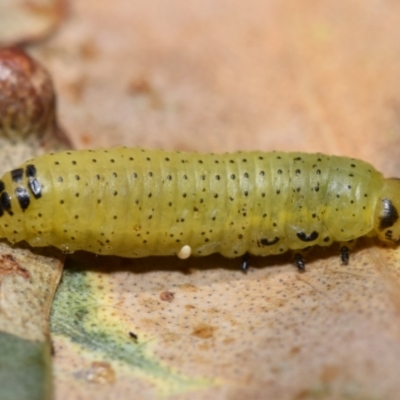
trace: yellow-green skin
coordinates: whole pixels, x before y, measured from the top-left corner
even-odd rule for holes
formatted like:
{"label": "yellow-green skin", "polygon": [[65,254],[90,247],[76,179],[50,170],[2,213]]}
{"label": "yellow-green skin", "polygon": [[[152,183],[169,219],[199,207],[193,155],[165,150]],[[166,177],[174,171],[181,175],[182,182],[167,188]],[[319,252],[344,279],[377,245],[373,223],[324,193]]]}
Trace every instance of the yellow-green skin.
{"label": "yellow-green skin", "polygon": [[199,256],[218,252],[227,257],[235,257],[248,253],[259,255],[279,254],[290,249],[299,250],[313,245],[328,246],[335,241],[344,242],[366,235],[378,235],[383,241],[396,242],[399,237],[398,216],[397,211],[400,207],[400,185],[397,180],[387,180],[369,164],[358,160],[319,154],[243,152],[219,155],[118,148],[109,150],[68,151],[41,156],[4,175],[0,183],[0,236],[13,243],[25,240],[32,246],[55,246],[66,252],[84,250],[96,253],[132,257],[155,255],[177,255],[184,245],[190,246],[192,256]]}

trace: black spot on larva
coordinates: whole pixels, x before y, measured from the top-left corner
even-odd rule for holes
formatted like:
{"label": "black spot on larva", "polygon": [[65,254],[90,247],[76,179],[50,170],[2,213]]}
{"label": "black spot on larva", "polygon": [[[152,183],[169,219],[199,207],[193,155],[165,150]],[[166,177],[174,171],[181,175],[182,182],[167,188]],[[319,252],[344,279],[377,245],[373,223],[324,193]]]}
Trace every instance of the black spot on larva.
{"label": "black spot on larva", "polygon": [[383,230],[393,226],[399,218],[399,215],[397,209],[389,199],[382,199],[382,208],[383,210],[380,216],[379,230]]}
{"label": "black spot on larva", "polygon": [[317,192],[319,191],[319,186],[315,186],[314,190]]}
{"label": "black spot on larva", "polygon": [[11,210],[11,199],[10,195],[6,192],[2,192],[0,196],[0,203],[3,209],[7,211]]}
{"label": "black spot on larva", "polygon": [[28,192],[25,188],[19,187],[15,189],[15,193],[16,195],[21,208],[23,211],[28,208],[28,207],[30,203],[30,197]]}
{"label": "black spot on larva", "polygon": [[218,198],[218,194],[214,194],[214,198]]}
{"label": "black spot on larva", "polygon": [[38,180],[33,178],[29,178],[28,185],[29,188],[34,197],[37,199],[41,197],[41,189],[42,191],[41,185]]}
{"label": "black spot on larva", "polygon": [[275,244],[280,241],[279,237],[275,237],[274,239],[270,240],[269,240],[265,238],[259,239],[261,240],[257,242],[259,247],[262,246],[271,246]]}
{"label": "black spot on larva", "polygon": [[200,164],[203,164],[203,161],[202,160],[198,160],[199,165]]}
{"label": "black spot on larva", "polygon": [[34,165],[30,164],[28,166],[27,164],[25,171],[26,177],[31,178],[35,177],[36,175],[36,167]]}
{"label": "black spot on larva", "polygon": [[24,171],[23,170],[22,168],[18,168],[11,171],[11,176],[13,181],[16,182],[16,183],[21,181],[23,176]]}
{"label": "black spot on larva", "polygon": [[238,237],[238,239],[243,239],[243,235],[241,234],[239,234]]}
{"label": "black spot on larva", "polygon": [[74,159],[72,162],[73,165],[76,165],[77,163]]}
{"label": "black spot on larva", "polygon": [[300,240],[305,242],[309,242],[313,241],[317,239],[319,235],[318,232],[314,231],[309,234],[304,233],[306,232],[301,231],[299,232],[297,232],[297,236]]}
{"label": "black spot on larva", "polygon": [[312,218],[316,218],[316,214],[314,212],[312,215]]}
{"label": "black spot on larva", "polygon": [[59,177],[58,178],[58,182],[61,182],[59,183],[63,182],[63,178],[61,176]]}
{"label": "black spot on larva", "polygon": [[301,161],[301,157],[297,157],[293,159],[295,160],[293,161]]}
{"label": "black spot on larva", "polygon": [[249,178],[249,174],[246,172],[245,174],[244,172],[244,177],[247,178]]}
{"label": "black spot on larva", "polygon": [[5,189],[5,185],[3,181],[0,181],[0,192],[4,191]]}
{"label": "black spot on larva", "polygon": [[233,173],[231,176],[231,179],[235,180],[233,179],[235,179],[235,175]]}
{"label": "black spot on larva", "polygon": [[280,194],[280,190],[278,190],[280,189],[276,190],[276,194],[280,195],[278,194]]}
{"label": "black spot on larva", "polygon": [[75,175],[75,179],[78,180],[80,180],[80,176],[79,175]]}
{"label": "black spot on larva", "polygon": [[321,174],[321,170],[317,169],[319,170],[316,170],[316,172],[319,176]]}
{"label": "black spot on larva", "polygon": [[95,163],[97,162],[97,159],[92,159],[92,162]]}
{"label": "black spot on larva", "polygon": [[355,164],[351,164],[351,167],[354,168],[357,166]]}
{"label": "black spot on larva", "polygon": [[148,173],[149,177],[152,177],[154,175],[152,174],[154,173],[150,172]]}
{"label": "black spot on larva", "polygon": [[330,241],[330,237],[326,237],[322,240],[326,243]]}
{"label": "black spot on larva", "polygon": [[264,176],[265,175],[265,171],[260,171],[260,176]]}
{"label": "black spot on larva", "polygon": [[302,172],[298,169],[296,169],[295,173],[296,175],[300,175],[301,173]]}

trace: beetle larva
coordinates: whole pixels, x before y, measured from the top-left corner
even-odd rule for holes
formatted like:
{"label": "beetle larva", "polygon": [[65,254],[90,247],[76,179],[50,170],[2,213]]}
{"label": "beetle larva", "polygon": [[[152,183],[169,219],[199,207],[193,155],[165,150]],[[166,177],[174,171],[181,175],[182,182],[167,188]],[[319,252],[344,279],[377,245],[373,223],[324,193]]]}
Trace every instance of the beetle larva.
{"label": "beetle larva", "polygon": [[348,242],[365,235],[378,237],[385,242],[398,242],[400,234],[399,211],[400,205],[400,180],[386,179],[368,163],[353,159],[319,154],[243,152],[219,155],[121,148],[107,150],[68,151],[40,156],[5,174],[0,182],[0,235],[13,243],[25,240],[32,246],[54,246],[66,252],[84,250],[96,253],[129,257],[156,255],[200,256],[218,252],[227,257],[237,257],[247,253],[263,256],[282,253],[290,249],[298,251],[313,245],[328,246],[334,242]]}

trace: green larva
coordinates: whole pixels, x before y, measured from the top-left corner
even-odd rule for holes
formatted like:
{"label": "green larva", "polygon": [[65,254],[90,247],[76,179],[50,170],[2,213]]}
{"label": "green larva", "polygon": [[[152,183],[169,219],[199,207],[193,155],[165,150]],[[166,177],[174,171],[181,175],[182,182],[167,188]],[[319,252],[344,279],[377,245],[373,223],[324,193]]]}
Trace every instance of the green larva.
{"label": "green larva", "polygon": [[307,247],[316,245],[328,246],[335,242],[348,242],[362,236],[378,236],[383,242],[398,243],[400,235],[400,180],[386,179],[368,163],[354,159],[316,154],[269,152],[241,152],[221,155],[120,148],[107,150],[68,151],[40,156],[5,174],[0,181],[0,236],[13,243],[25,240],[32,246],[54,246],[66,252],[84,250],[99,254],[138,257],[153,255],[177,255],[182,258],[219,253],[227,257],[237,257],[248,253],[263,256],[282,253],[290,249],[298,252]]}

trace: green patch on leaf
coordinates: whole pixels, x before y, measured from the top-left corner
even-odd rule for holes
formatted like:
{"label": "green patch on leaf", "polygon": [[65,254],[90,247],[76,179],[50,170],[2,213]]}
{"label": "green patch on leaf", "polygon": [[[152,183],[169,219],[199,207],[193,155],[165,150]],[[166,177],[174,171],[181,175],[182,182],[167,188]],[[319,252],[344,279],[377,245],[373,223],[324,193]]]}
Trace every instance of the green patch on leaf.
{"label": "green patch on leaf", "polygon": [[101,305],[96,290],[91,284],[91,272],[70,265],[65,271],[54,301],[51,316],[51,327],[52,333],[66,336],[72,341],[91,353],[95,353],[101,358],[110,362],[114,361],[122,363],[126,366],[133,369],[133,372],[154,383],[163,394],[168,394],[215,386],[216,382],[207,379],[187,377],[169,367],[157,359],[152,353],[150,345],[154,340],[143,342],[137,341],[128,335],[129,329],[114,320],[99,320],[97,311]]}
{"label": "green patch on leaf", "polygon": [[0,332],[0,400],[45,400],[51,398],[51,381],[52,377],[50,365],[50,349],[47,343],[29,341],[24,339],[4,332]]}

